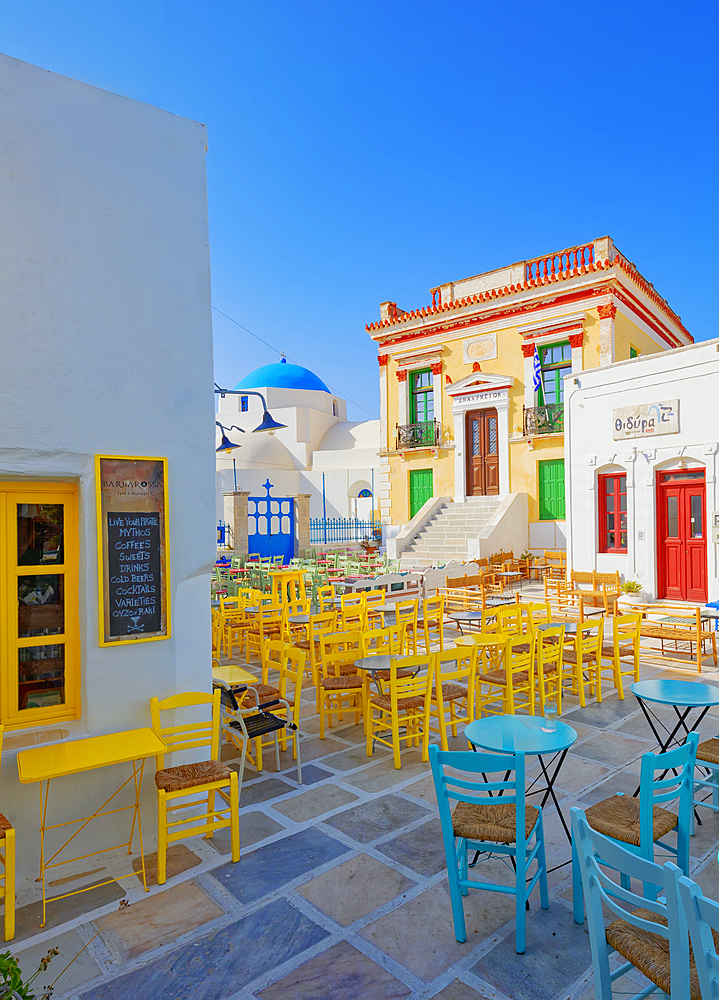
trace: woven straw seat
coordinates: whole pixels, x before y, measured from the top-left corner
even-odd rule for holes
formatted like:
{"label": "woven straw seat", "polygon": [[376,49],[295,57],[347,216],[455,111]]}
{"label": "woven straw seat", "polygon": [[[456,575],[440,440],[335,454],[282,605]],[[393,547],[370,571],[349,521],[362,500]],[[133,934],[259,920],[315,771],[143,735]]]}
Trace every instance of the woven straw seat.
{"label": "woven straw seat", "polygon": [[530,653],[530,644],[526,643],[521,643],[523,644],[514,645],[513,649],[515,653]]}
{"label": "woven straw seat", "polygon": [[713,636],[713,632],[694,629],[691,630],[679,628],[669,625],[650,624],[643,622],[641,625],[641,636],[647,638],[653,638],[667,640],[675,640],[683,642],[696,642],[698,637],[703,640],[711,640]]}
{"label": "woven straw seat", "polygon": [[340,676],[349,676],[353,675],[357,673],[357,669],[354,663],[343,663],[339,665]]}
{"label": "woven straw seat", "polygon": [[[409,696],[407,697],[399,697],[397,700],[398,712],[408,711],[424,707],[425,700],[423,696]],[[391,711],[392,703],[390,695],[376,695],[371,698],[372,705],[387,711]]]}
{"label": "woven straw seat", "polygon": [[320,682],[321,687],[327,690],[342,690],[352,688],[361,688],[363,685],[363,678],[356,674],[343,676],[322,678]]}
{"label": "woven straw seat", "polygon": [[311,642],[308,640],[300,640],[293,643],[295,647],[308,653],[311,649]]}
{"label": "woven straw seat", "polygon": [[719,765],[719,738],[713,738],[699,744],[697,750],[697,760],[701,760],[718,765]]}
{"label": "woven straw seat", "polygon": [[219,781],[230,781],[233,771],[220,761],[207,761],[176,766],[157,771],[155,775],[156,788],[171,792]]}
{"label": "woven straw seat", "polygon": [[[617,919],[606,927],[606,937],[608,944],[667,994],[671,995],[669,942],[665,937],[637,927],[622,919]],[[701,1000],[701,993],[693,953],[690,959],[690,1000]],[[659,915],[640,908],[634,915],[648,921],[667,926],[667,920]]]}
{"label": "woven straw seat", "polygon": [[[452,814],[454,836],[477,841],[488,841],[508,844],[516,842],[516,829],[515,824],[516,808],[513,803],[504,804],[498,803],[474,804],[459,801]],[[525,809],[525,836],[529,837],[540,813],[535,807],[527,805]]]}
{"label": "woven straw seat", "polygon": [[[577,655],[573,652],[569,651],[565,649],[563,653],[563,662],[576,665],[578,662]],[[583,663],[593,662],[596,658],[596,654],[590,653],[592,654],[586,654],[583,658]],[[613,656],[613,649],[612,654]]]}
{"label": "woven straw seat", "polygon": [[[410,668],[398,668],[396,676],[399,678],[411,677],[415,671]],[[387,670],[375,671],[375,677],[380,680],[387,681],[391,680],[391,672]]]}
{"label": "woven straw seat", "polygon": [[[586,809],[587,820],[592,828],[609,837],[636,846],[640,846],[640,810],[639,799],[628,796],[614,795]],[[678,822],[678,816],[674,813],[657,806],[653,810],[653,841],[658,840],[676,827]]]}
{"label": "woven straw seat", "polygon": [[[619,658],[634,656],[634,649],[633,645],[620,645],[618,648]],[[602,652],[604,656],[614,656],[614,648],[613,644],[604,643],[602,646]]]}
{"label": "woven straw seat", "polygon": [[[504,670],[498,670],[485,673],[478,674],[479,679],[486,682],[499,685],[506,686],[507,684],[506,674]],[[516,673],[513,674],[513,684],[522,684],[528,682],[529,676],[527,671]]]}
{"label": "woven straw seat", "polygon": [[[450,701],[467,697],[467,689],[460,684],[449,682],[442,682],[442,695],[444,700]],[[436,688],[433,686],[432,693],[432,697],[436,699],[437,693]]]}
{"label": "woven straw seat", "polygon": [[[268,700],[272,700],[279,697],[280,693],[279,689],[269,684],[258,683],[250,686],[257,692],[258,700],[260,704]],[[242,703],[242,708],[255,707],[256,703],[254,697],[250,694],[246,694]]]}
{"label": "woven straw seat", "polygon": [[12,824],[4,815],[0,813],[0,839],[4,838],[6,831],[13,829]]}

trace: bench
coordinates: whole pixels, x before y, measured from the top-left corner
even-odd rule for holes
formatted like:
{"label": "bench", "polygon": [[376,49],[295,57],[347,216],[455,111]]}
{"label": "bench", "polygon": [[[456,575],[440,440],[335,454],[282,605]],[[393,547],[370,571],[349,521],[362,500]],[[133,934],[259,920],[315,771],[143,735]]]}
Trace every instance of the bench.
{"label": "bench", "polygon": [[[667,655],[666,644],[670,644],[677,655],[681,652],[679,644],[688,644],[688,655],[692,657],[692,646],[696,647],[697,672],[701,673],[702,661],[706,655],[711,655],[715,666],[717,665],[717,655],[716,634],[713,630],[702,628],[700,608],[666,603],[645,605],[633,605],[633,609],[643,614],[640,633],[643,639],[659,640],[661,647],[661,655],[669,660],[686,665],[687,661],[676,656]],[[642,646],[643,651],[656,655],[657,651],[655,647]],[[710,643],[710,653],[704,653],[706,643]]]}

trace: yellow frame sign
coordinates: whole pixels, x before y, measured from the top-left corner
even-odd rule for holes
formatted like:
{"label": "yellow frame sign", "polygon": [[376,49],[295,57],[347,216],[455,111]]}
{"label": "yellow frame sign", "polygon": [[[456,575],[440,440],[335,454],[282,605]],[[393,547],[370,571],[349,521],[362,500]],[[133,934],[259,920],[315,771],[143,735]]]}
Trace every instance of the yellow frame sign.
{"label": "yellow frame sign", "polygon": [[169,537],[167,490],[167,462],[166,458],[98,455],[96,461],[99,593],[99,640],[101,647],[170,638]]}

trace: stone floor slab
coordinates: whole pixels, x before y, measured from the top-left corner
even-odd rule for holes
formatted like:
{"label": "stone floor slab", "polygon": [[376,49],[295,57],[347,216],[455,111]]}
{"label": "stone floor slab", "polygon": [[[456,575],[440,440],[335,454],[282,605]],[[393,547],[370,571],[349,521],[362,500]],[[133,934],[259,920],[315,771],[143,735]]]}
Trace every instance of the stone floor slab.
{"label": "stone floor slab", "polygon": [[172,941],[182,935],[187,934],[224,915],[225,911],[204,892],[196,882],[189,880],[148,898],[142,899],[116,914],[108,921],[100,921],[101,933],[110,950],[118,953],[123,961],[129,961]]}
{"label": "stone floor slab", "polygon": [[293,786],[278,778],[268,778],[243,787],[240,796],[240,810],[276,798],[293,790]]}
{"label": "stone floor slab", "polygon": [[437,800],[434,780],[431,774],[403,788],[403,792],[421,800],[431,806],[437,808]]}
{"label": "stone floor slab", "polygon": [[538,910],[526,920],[526,950],[524,956],[517,956],[515,948],[515,936],[511,934],[498,944],[475,965],[468,970],[515,1000],[552,1000],[556,997],[566,995],[569,987],[583,976],[591,965],[591,954],[587,924],[575,925],[570,909],[555,901],[548,910]]}
{"label": "stone floor slab", "polygon": [[358,745],[323,760],[323,764],[342,772],[349,771],[362,766],[376,763],[380,759],[386,757],[388,753],[384,748],[375,748],[375,754],[371,757],[367,757],[365,745]]}
{"label": "stone floor slab", "polygon": [[559,773],[556,784],[560,788],[567,792],[577,793],[582,789],[598,781],[609,773],[609,768],[571,753],[566,758]]}
{"label": "stone floor slab", "polygon": [[649,743],[624,737],[615,732],[601,734],[573,748],[574,755],[613,767],[622,767],[649,750]]}
{"label": "stone floor slab", "polygon": [[[59,935],[44,942],[16,952],[11,943],[5,946],[14,952],[19,962],[23,974],[26,978],[37,969],[49,950],[55,948],[59,949],[59,954],[53,958],[46,972],[40,974],[34,985],[38,996],[62,973],[61,977],[55,987],[55,996],[68,992],[101,975],[101,970],[86,948],[83,952],[85,943],[77,932],[73,930]],[[62,971],[68,966],[67,971]]]}
{"label": "stone floor slab", "polygon": [[358,796],[336,785],[329,783],[273,805],[273,809],[297,823],[301,823],[357,800]]}
{"label": "stone floor slab", "polygon": [[604,728],[625,718],[638,710],[638,706],[635,697],[625,695],[625,700],[621,700],[614,694],[609,696],[605,695],[601,704],[597,703],[590,705],[583,709],[579,708],[572,712],[563,715],[561,719],[571,725],[573,717],[583,725],[600,728]]}
{"label": "stone floor slab", "polygon": [[448,884],[443,881],[370,924],[359,933],[370,942],[424,982],[429,982],[460,960],[467,957],[473,948],[508,921],[514,913],[514,902],[507,897],[490,892],[472,891],[464,899],[468,940],[463,945],[455,941]]}
{"label": "stone floor slab", "polygon": [[247,904],[255,901],[302,875],[340,856],[348,851],[347,847],[319,830],[309,828],[260,848],[246,855],[236,864],[230,863],[215,870],[212,874],[223,887],[234,895],[243,903]]}
{"label": "stone floor slab", "polygon": [[257,996],[263,1000],[380,1000],[400,1000],[412,993],[408,987],[349,943],[342,941],[302,965],[277,982],[261,991]]}
{"label": "stone floor slab", "polygon": [[629,796],[633,795],[639,783],[638,777],[634,774],[624,771],[615,772],[605,781],[590,791],[583,791],[577,796],[585,807],[593,805],[617,793],[622,793]]}
{"label": "stone floor slab", "polygon": [[[167,880],[201,864],[201,858],[192,852],[186,845],[180,843],[171,845],[167,849],[166,864]],[[146,880],[148,887],[157,884],[157,851],[145,856],[145,864]],[[135,857],[132,862],[133,868],[142,885],[141,861],[139,857]]]}
{"label": "stone floor slab", "polygon": [[82,995],[85,1000],[175,1000],[181,997],[190,997],[194,1000],[221,1000],[232,995],[258,977],[323,940],[329,934],[284,899],[279,899],[226,927],[197,939],[191,947],[177,949],[159,959],[123,976],[95,987]]}
{"label": "stone floor slab", "polygon": [[299,886],[296,891],[320,910],[343,926],[347,926],[412,889],[415,884],[396,870],[365,854],[361,854]]}
{"label": "stone floor slab", "polygon": [[432,1000],[487,1000],[484,994],[479,993],[473,988],[462,981],[458,979],[433,996]]}
{"label": "stone floor slab", "polygon": [[374,766],[363,770],[346,778],[347,783],[366,791],[371,792],[383,791],[397,783],[408,779],[414,776],[426,773],[429,769],[429,762],[422,762],[420,752],[406,751],[401,754],[401,767],[398,771],[394,765],[393,757],[389,756]]}
{"label": "stone floor slab", "polygon": [[[312,764],[305,765],[303,761],[302,770],[302,785],[311,785],[332,776],[333,772],[322,768]],[[296,767],[286,773],[286,775],[296,780]]]}
{"label": "stone floor slab", "polygon": [[332,738],[326,734],[325,740],[322,740],[318,737],[302,741],[301,746],[301,754],[302,762],[310,762],[326,756],[340,750],[346,749],[346,745]]}
{"label": "stone floor slab", "polygon": [[389,794],[370,801],[345,811],[327,820],[326,824],[344,833],[358,842],[364,844],[374,840],[381,836],[426,816],[428,812],[424,807],[401,798],[397,795]]}
{"label": "stone floor slab", "polygon": [[[246,811],[240,810],[240,839],[241,851],[286,828],[259,810]],[[219,854],[231,854],[231,831],[227,827],[214,834],[211,840],[207,841]]]}
{"label": "stone floor slab", "polygon": [[[122,899],[126,896],[125,891],[115,880],[106,885],[98,884],[98,880],[88,886],[86,891],[60,899],[49,901],[46,906],[46,929],[50,929],[82,915],[92,910]],[[42,901],[37,901],[16,909],[16,940],[23,940],[40,932],[42,919]],[[66,891],[73,891],[73,886],[65,886]]]}
{"label": "stone floor slab", "polygon": [[439,819],[433,818],[428,822],[378,847],[379,852],[421,875],[428,877],[433,875],[447,867]]}

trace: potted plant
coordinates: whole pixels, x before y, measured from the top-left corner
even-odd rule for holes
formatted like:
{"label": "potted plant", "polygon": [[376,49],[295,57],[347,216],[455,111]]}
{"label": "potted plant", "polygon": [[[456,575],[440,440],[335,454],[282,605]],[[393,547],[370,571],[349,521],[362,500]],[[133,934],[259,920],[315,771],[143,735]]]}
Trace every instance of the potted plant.
{"label": "potted plant", "polygon": [[633,580],[627,580],[619,586],[622,593],[617,602],[620,606],[631,607],[635,605],[646,603],[646,600],[642,598],[643,588],[639,581]]}

